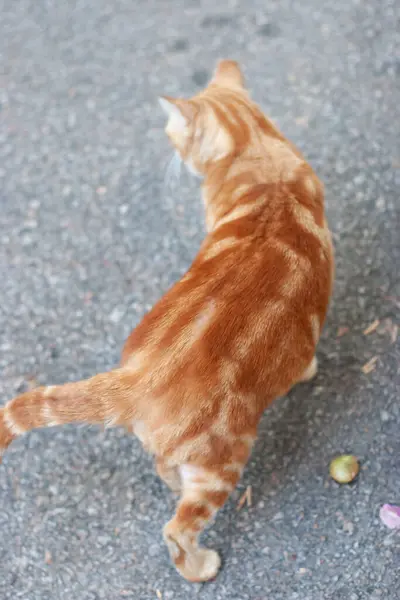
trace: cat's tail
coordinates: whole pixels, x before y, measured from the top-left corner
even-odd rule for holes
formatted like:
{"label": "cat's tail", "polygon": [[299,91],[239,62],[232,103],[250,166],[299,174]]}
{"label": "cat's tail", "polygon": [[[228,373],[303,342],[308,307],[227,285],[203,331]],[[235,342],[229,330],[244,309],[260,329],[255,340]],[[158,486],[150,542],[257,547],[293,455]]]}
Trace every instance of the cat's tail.
{"label": "cat's tail", "polygon": [[135,376],[123,369],[116,370],[97,375],[89,379],[62,385],[40,387],[17,396],[0,409],[0,462],[2,453],[14,439],[35,428],[54,426],[71,423],[87,423],[92,424],[115,425],[131,423],[136,414],[134,387],[135,387]]}

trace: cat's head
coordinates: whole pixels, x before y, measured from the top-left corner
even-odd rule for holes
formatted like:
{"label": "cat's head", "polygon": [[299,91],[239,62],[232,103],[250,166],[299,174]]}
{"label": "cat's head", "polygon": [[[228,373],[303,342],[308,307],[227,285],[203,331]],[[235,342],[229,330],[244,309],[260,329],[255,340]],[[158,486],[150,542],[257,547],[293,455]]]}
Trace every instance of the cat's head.
{"label": "cat's head", "polygon": [[235,152],[238,137],[235,133],[235,116],[232,112],[232,100],[235,96],[243,101],[248,97],[244,85],[244,80],[239,66],[235,61],[227,60],[222,60],[218,64],[212,79],[206,88],[191,99],[173,98],[165,95],[159,99],[161,105],[168,118],[166,131],[171,143],[190,170],[196,174],[203,175],[209,165],[225,158]]}

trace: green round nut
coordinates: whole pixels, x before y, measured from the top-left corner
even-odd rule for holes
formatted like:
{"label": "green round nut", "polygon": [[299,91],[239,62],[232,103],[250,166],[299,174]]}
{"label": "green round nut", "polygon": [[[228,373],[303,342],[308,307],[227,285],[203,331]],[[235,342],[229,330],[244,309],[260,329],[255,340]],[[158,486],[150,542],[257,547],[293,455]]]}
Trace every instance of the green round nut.
{"label": "green round nut", "polygon": [[329,471],[332,478],[337,482],[341,484],[349,483],[355,479],[359,472],[360,468],[359,462],[355,456],[351,455],[342,455],[335,458],[331,461]]}

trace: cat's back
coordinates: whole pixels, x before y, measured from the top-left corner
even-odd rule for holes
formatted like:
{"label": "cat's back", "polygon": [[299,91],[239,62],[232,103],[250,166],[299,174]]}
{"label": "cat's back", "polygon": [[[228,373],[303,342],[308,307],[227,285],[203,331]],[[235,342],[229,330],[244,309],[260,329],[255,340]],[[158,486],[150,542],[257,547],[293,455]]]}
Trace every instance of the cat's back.
{"label": "cat's back", "polygon": [[[249,148],[233,168],[212,170],[202,190],[207,197],[211,229],[191,267],[181,280],[169,290],[145,317],[128,339],[123,352],[123,362],[155,372],[169,371],[164,380],[167,387],[173,380],[212,388],[219,385],[224,370],[229,363],[239,365],[237,373],[242,386],[254,385],[255,380],[266,382],[269,370],[278,369],[286,362],[296,362],[300,347],[304,355],[299,364],[311,360],[325,318],[332,287],[333,259],[330,235],[324,216],[323,188],[318,178],[300,153],[264,119],[260,117],[260,123],[267,123],[252,152]],[[137,355],[147,358],[139,362]]]}
{"label": "cat's back", "polygon": [[152,363],[163,361],[182,364],[181,374],[210,372],[210,365],[215,364],[223,357],[237,357],[252,352],[264,355],[266,351],[273,352],[287,338],[310,346],[314,344],[314,328],[317,321],[319,331],[324,321],[331,290],[331,265],[329,233],[323,222],[319,227],[306,207],[298,206],[288,187],[280,187],[269,203],[251,213],[223,225],[223,233],[217,229],[207,239],[189,271],[155,306],[132,333],[124,352],[126,357],[137,348],[145,348],[152,353]]}

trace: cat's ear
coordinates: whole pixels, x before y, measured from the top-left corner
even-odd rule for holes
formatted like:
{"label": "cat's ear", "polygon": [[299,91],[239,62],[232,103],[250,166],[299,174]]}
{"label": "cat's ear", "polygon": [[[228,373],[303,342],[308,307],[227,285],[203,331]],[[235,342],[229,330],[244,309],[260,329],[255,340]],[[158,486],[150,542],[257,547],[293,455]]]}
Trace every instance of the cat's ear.
{"label": "cat's ear", "polygon": [[218,85],[222,87],[238,88],[243,89],[245,84],[244,78],[239,66],[238,62],[231,60],[221,60],[217,65],[211,83]]}
{"label": "cat's ear", "polygon": [[194,117],[195,113],[194,107],[190,101],[182,99],[175,99],[168,96],[159,96],[159,102],[163,110],[168,117],[168,119],[174,123],[174,127],[178,129],[183,129],[188,126]]}

